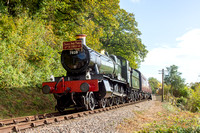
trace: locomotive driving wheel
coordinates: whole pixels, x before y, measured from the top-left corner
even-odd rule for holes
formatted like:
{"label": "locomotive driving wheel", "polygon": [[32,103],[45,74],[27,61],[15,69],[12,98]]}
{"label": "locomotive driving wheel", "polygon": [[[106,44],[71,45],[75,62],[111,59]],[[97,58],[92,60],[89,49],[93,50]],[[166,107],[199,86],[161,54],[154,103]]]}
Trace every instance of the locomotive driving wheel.
{"label": "locomotive driving wheel", "polygon": [[99,102],[99,106],[102,108],[105,108],[106,107],[107,99],[106,98],[102,98]]}
{"label": "locomotive driving wheel", "polygon": [[95,106],[95,100],[94,93],[93,92],[89,92],[88,97],[88,109],[90,110],[94,110]]}
{"label": "locomotive driving wheel", "polygon": [[119,97],[115,97],[114,99],[114,103],[117,105],[119,105],[120,101],[120,98]]}
{"label": "locomotive driving wheel", "polygon": [[110,98],[108,98],[107,101],[107,106],[110,107],[112,106],[114,102],[114,98],[112,97]]}
{"label": "locomotive driving wheel", "polygon": [[121,97],[120,102],[121,100],[121,102],[123,105],[126,101],[125,97]]}

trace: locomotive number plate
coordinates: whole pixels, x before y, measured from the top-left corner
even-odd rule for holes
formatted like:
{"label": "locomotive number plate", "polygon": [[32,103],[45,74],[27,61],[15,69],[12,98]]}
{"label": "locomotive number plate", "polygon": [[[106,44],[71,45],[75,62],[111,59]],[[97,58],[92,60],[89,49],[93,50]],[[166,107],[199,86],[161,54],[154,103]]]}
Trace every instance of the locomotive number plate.
{"label": "locomotive number plate", "polygon": [[72,55],[78,54],[78,51],[69,51],[71,56]]}
{"label": "locomotive number plate", "polygon": [[64,42],[63,43],[63,50],[71,50],[82,51],[82,41],[80,40],[76,40],[78,41]]}

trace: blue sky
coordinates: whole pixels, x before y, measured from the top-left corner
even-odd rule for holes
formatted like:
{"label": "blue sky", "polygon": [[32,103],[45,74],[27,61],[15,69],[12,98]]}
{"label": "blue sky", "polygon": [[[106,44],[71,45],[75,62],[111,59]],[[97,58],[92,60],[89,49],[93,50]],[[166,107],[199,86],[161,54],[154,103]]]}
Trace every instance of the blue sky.
{"label": "blue sky", "polygon": [[120,0],[120,7],[124,9],[128,12],[135,14],[136,21],[138,22],[138,28],[142,33],[141,38],[143,43],[146,45],[149,52],[145,60],[141,65],[140,69],[146,77],[154,77],[161,81],[161,76],[158,71],[162,69],[170,66],[174,64],[178,66],[183,78],[185,78],[187,83],[194,82],[200,82],[200,77],[198,77],[200,74],[200,0]]}

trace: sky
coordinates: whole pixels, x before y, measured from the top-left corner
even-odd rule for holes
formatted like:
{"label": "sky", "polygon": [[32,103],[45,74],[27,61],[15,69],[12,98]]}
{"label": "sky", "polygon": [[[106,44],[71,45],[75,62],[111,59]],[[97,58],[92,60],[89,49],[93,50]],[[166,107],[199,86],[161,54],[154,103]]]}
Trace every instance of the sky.
{"label": "sky", "polygon": [[159,74],[159,70],[164,69],[166,70],[166,67],[170,67],[172,65],[178,66],[178,71],[182,73],[181,77],[185,79],[186,83],[196,82],[200,82],[200,0],[120,0],[120,7],[124,9],[129,13],[133,13],[138,24],[138,28],[142,34],[140,37],[143,43],[146,47],[149,52],[146,57],[144,62],[142,62],[139,69],[147,78],[152,77],[156,78],[161,82],[161,74]]}

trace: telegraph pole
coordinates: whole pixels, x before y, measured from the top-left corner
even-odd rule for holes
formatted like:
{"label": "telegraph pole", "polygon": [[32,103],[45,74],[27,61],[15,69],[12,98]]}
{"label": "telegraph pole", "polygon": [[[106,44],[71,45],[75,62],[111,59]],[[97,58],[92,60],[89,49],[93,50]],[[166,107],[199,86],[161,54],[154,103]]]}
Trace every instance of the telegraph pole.
{"label": "telegraph pole", "polygon": [[158,74],[162,74],[162,102],[164,102],[164,69],[160,70],[158,70],[162,72]]}
{"label": "telegraph pole", "polygon": [[164,102],[164,69],[162,69],[162,102]]}

